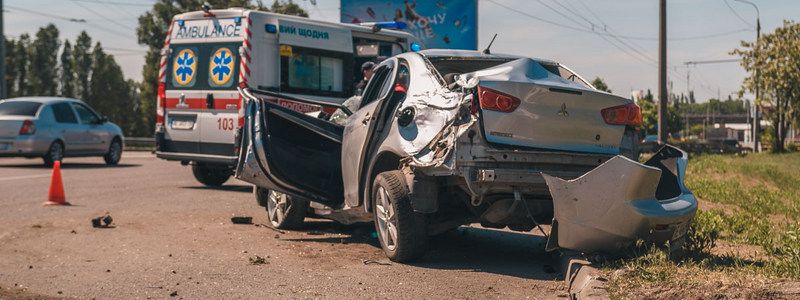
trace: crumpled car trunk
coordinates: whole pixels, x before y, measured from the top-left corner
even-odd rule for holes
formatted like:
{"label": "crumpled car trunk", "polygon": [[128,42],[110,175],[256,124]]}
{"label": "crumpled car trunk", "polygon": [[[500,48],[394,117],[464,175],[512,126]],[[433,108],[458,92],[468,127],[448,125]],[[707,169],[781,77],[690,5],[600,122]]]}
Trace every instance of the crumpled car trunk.
{"label": "crumpled car trunk", "polygon": [[553,249],[557,247],[586,252],[613,252],[631,245],[638,239],[650,242],[661,243],[669,241],[677,241],[686,234],[690,221],[694,216],[697,205],[696,197],[683,185],[688,155],[673,146],[665,146],[643,165],[622,156],[616,156],[581,177],[571,180],[564,180],[547,174],[543,174],[553,199],[555,221],[548,248]]}
{"label": "crumpled car trunk", "polygon": [[[549,71],[538,61],[527,58],[522,58],[484,70],[462,75],[464,81],[477,80],[482,109],[481,114],[481,122],[487,141],[497,144],[543,149],[595,153],[618,154],[621,140],[625,131],[625,126],[607,124],[600,112],[604,109],[629,104],[631,100],[595,90],[559,76]],[[487,89],[518,99],[520,105],[510,112],[483,108]]]}

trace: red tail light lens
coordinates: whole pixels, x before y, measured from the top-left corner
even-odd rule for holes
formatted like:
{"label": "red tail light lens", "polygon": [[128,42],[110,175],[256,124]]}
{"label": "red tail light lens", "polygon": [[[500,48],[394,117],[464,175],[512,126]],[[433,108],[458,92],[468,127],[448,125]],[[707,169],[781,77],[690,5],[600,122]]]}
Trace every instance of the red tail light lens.
{"label": "red tail light lens", "polygon": [[157,93],[157,109],[156,125],[164,125],[164,110],[166,106],[166,86],[165,82],[159,82]]}
{"label": "red tail light lens", "polygon": [[19,131],[19,135],[31,135],[35,133],[36,129],[34,124],[32,120],[24,120],[22,125]]}
{"label": "red tail light lens", "polygon": [[605,122],[612,125],[623,125],[638,126],[642,124],[642,118],[641,111],[638,105],[634,103],[629,103],[629,104],[617,106],[612,107],[603,109],[601,112]]}
{"label": "red tail light lens", "polygon": [[480,107],[487,110],[492,110],[507,113],[512,112],[519,106],[521,101],[517,98],[512,96],[492,89],[478,86],[478,90]]}

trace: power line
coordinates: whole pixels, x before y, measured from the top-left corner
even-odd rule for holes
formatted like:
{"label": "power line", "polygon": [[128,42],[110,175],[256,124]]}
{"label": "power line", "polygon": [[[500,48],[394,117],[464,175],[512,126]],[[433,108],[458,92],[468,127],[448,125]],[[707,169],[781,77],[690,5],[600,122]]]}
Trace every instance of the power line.
{"label": "power line", "polygon": [[72,0],[75,1],[91,3],[95,3],[108,4],[115,5],[128,6],[149,7],[153,5],[153,3],[135,3],[125,2],[115,1],[93,0]]}
{"label": "power line", "polygon": [[[573,26],[556,22],[551,20],[545,19],[534,15],[503,4],[494,0],[485,0],[496,5],[517,13],[539,21],[550,24],[555,26],[582,32],[593,33],[610,36],[608,33],[600,32],[585,28]],[[670,41],[685,41],[703,39],[729,35],[753,30],[749,29],[738,29],[728,31],[702,35],[669,38]],[[615,35],[616,37],[628,40],[634,40],[657,41],[658,39],[653,37],[621,35]]]}
{"label": "power line", "polygon": [[725,4],[734,15],[742,22],[752,28],[756,27],[751,23],[745,20],[730,4],[727,0],[723,0],[723,1]]}
{"label": "power line", "polygon": [[5,5],[6,8],[9,8],[13,10],[16,10],[36,15],[63,20],[71,22],[80,23],[86,23],[88,22],[84,19],[71,18],[50,14],[41,12],[27,9],[9,5]]}
{"label": "power line", "polygon": [[81,3],[77,0],[72,0],[72,2],[84,9],[101,18],[109,22],[125,29],[131,30],[135,30],[133,27],[120,23],[92,9]]}
{"label": "power line", "polygon": [[[88,24],[89,22],[85,19],[80,19],[64,17],[55,15],[26,9],[13,6],[5,5],[5,7],[14,10],[16,10],[35,15],[58,19],[76,23],[81,23]],[[129,34],[118,31],[108,28],[101,26],[92,26],[91,29],[96,29],[114,34],[130,36]]]}

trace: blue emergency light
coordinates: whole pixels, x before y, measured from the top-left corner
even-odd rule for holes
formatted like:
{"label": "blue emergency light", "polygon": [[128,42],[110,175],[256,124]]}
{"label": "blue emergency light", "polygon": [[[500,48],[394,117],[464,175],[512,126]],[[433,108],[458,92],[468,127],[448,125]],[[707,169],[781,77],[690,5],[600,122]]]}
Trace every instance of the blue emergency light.
{"label": "blue emergency light", "polygon": [[422,46],[419,44],[415,42],[412,42],[410,45],[410,50],[414,52],[418,52],[422,50]]}
{"label": "blue emergency light", "polygon": [[265,24],[265,31],[268,33],[277,33],[277,26],[273,24]]}
{"label": "blue emergency light", "polygon": [[386,21],[384,22],[369,22],[361,23],[358,25],[365,26],[370,26],[376,29],[394,29],[399,30],[406,29],[408,25],[404,22],[398,21]]}
{"label": "blue emergency light", "polygon": [[237,17],[233,18],[233,19],[236,25],[240,25],[242,20],[242,18],[240,17]]}
{"label": "blue emergency light", "polygon": [[185,21],[183,20],[177,20],[177,25],[178,23],[179,27],[184,27]]}

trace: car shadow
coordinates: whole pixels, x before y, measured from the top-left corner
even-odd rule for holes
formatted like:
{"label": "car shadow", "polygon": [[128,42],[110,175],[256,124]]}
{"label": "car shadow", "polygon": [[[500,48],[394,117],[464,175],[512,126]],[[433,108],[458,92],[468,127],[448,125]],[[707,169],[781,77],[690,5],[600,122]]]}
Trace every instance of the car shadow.
{"label": "car shadow", "polygon": [[233,192],[252,193],[252,186],[248,185],[223,185],[218,187],[202,186],[186,186],[180,187],[185,189],[202,190],[210,190],[229,191]]}
{"label": "car shadow", "polygon": [[[108,165],[104,163],[61,163],[61,169],[102,169],[106,168],[110,169],[117,168],[123,168],[140,167],[142,164],[128,164]],[[14,168],[37,169],[51,169],[54,167],[49,167],[42,164],[12,164],[10,165],[0,165],[0,168]]]}
{"label": "car shadow", "polygon": [[[463,272],[483,272],[529,279],[550,280],[560,280],[564,278],[560,266],[561,262],[558,256],[544,251],[546,240],[543,236],[531,234],[463,226],[457,229],[430,238],[428,251],[425,256],[409,265],[422,268],[445,270],[459,270]],[[366,244],[381,248],[372,223],[363,223],[351,225],[343,225],[335,222],[307,220],[305,226],[298,231],[307,235],[303,237],[283,239],[288,241],[326,243],[339,243],[344,244],[355,243]]]}

